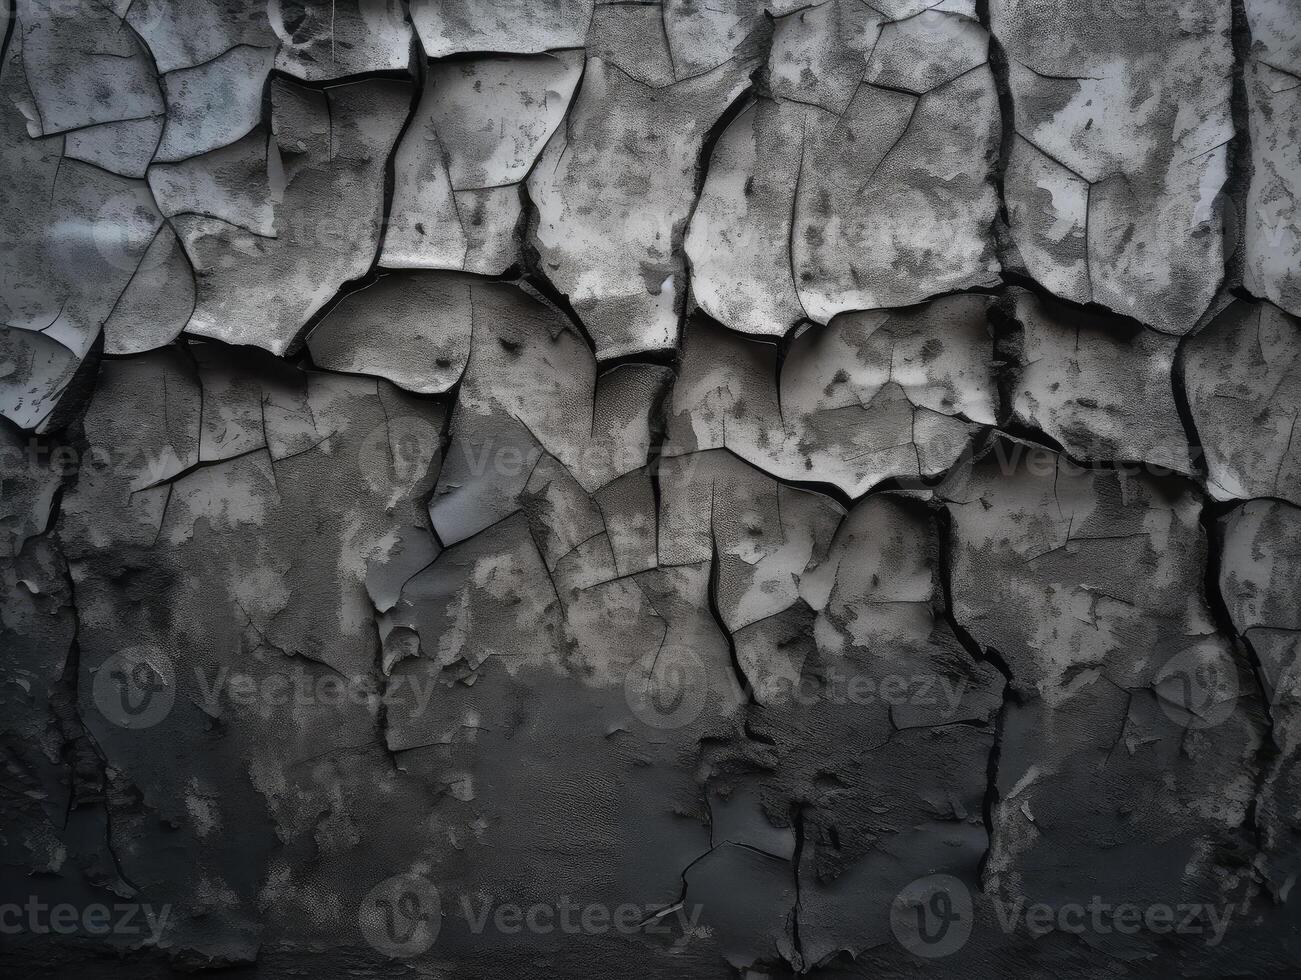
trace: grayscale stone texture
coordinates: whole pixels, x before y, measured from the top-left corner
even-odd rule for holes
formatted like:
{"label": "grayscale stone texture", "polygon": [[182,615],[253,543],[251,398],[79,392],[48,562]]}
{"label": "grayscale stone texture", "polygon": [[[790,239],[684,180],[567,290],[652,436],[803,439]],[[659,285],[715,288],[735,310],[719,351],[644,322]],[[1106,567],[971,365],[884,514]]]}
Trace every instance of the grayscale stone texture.
{"label": "grayscale stone texture", "polygon": [[6,977],[459,978],[997,978],[1284,977],[1301,970],[1301,122],[1301,0],[4,0],[0,24],[0,973]]}

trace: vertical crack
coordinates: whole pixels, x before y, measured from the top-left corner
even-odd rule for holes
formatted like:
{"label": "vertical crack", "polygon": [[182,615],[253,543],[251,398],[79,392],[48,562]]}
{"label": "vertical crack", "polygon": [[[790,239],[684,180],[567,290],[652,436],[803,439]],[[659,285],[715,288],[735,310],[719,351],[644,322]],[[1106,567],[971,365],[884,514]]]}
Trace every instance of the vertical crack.
{"label": "vertical crack", "polygon": [[10,46],[15,33],[18,19],[17,8],[17,0],[9,0],[6,4],[7,18],[3,41],[0,45],[0,69],[6,64]]}
{"label": "vertical crack", "polygon": [[1256,770],[1253,774],[1253,789],[1247,815],[1258,856],[1265,851],[1265,831],[1261,824],[1259,813],[1260,802],[1270,777],[1282,759],[1282,751],[1277,739],[1270,690],[1259,654],[1248,637],[1237,633],[1228,604],[1220,588],[1224,543],[1222,518],[1244,502],[1237,501],[1219,506],[1209,499],[1204,502],[1199,518],[1204,532],[1205,561],[1204,601],[1219,632],[1224,634],[1234,648],[1241,647],[1261,698],[1261,713],[1265,729],[1252,758]]}
{"label": "vertical crack", "polygon": [[1247,194],[1253,173],[1250,115],[1246,84],[1246,67],[1252,41],[1245,9],[1245,0],[1231,0],[1231,40],[1233,56],[1231,82],[1231,116],[1234,135],[1229,145],[1226,180],[1221,193],[1227,202],[1224,224],[1225,277],[1224,289],[1235,292],[1242,291],[1245,266],[1245,237],[1247,225]]}
{"label": "vertical crack", "polygon": [[719,629],[725,638],[729,652],[729,663],[743,698],[743,705],[757,704],[751,685],[739,660],[739,655],[734,636],[726,624],[719,601],[719,592],[721,576],[721,556],[718,544],[713,504],[717,490],[711,490],[710,536],[711,540],[711,561],[707,595],[709,610]]}
{"label": "vertical crack", "polygon": [[690,259],[686,252],[685,240],[699,205],[708,176],[710,165],[720,139],[733,122],[754,100],[758,87],[756,79],[765,64],[772,36],[769,32],[758,66],[751,75],[749,83],[723,111],[706,132],[697,160],[692,200],[685,217],[673,227],[671,247],[672,253],[680,263],[684,286],[679,293],[678,325],[675,347],[680,346],[685,332],[686,322],[695,304],[692,288],[693,278]]}
{"label": "vertical crack", "polygon": [[985,793],[982,798],[982,819],[987,835],[987,847],[977,866],[977,881],[982,892],[988,892],[988,869],[993,853],[995,830],[994,814],[1000,799],[999,788],[999,770],[1008,711],[1015,702],[1014,690],[1010,681],[1004,685],[1002,701],[995,716],[994,739],[988,758]]}
{"label": "vertical crack", "polygon": [[803,945],[800,929],[800,921],[802,909],[801,873],[802,869],[802,860],[807,840],[806,812],[806,804],[801,803],[796,806],[794,823],[795,839],[795,846],[792,859],[794,871],[795,903],[791,931],[795,961],[792,965],[799,972],[805,972],[808,965]]}
{"label": "vertical crack", "polygon": [[1000,126],[999,146],[992,177],[998,204],[992,230],[1000,266],[1006,268],[1014,248],[1011,238],[1009,217],[1005,191],[1005,180],[1016,132],[1013,98],[1009,78],[1009,60],[1004,47],[992,28],[989,0],[976,0],[975,4],[977,20],[989,33],[988,61],[998,97]]}
{"label": "vertical crack", "polygon": [[982,648],[969,631],[958,619],[955,611],[952,584],[951,550],[955,545],[952,517],[947,508],[941,507],[935,510],[938,577],[940,584],[944,618],[961,644],[976,662],[989,663],[1003,676],[1002,702],[995,717],[993,742],[987,759],[985,792],[982,798],[982,819],[987,835],[986,849],[979,862],[977,874],[981,891],[986,890],[987,869],[993,853],[995,833],[994,812],[999,800],[998,782],[1006,719],[1010,707],[1020,703],[1020,696],[1015,686],[1012,671],[1002,654],[993,647]]}

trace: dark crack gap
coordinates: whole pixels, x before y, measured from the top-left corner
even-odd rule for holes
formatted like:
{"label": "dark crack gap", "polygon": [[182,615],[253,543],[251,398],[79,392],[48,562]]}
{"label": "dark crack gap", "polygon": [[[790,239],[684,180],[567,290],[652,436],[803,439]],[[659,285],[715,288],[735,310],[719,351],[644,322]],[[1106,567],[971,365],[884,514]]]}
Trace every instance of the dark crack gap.
{"label": "dark crack gap", "polygon": [[999,103],[1000,137],[997,158],[995,162],[992,179],[998,201],[998,209],[993,224],[993,232],[997,256],[1002,267],[1007,268],[1009,253],[1014,247],[1011,241],[1009,219],[1005,191],[1005,182],[1015,136],[1014,102],[1010,85],[1009,59],[1001,42],[993,31],[988,0],[976,0],[975,7],[977,20],[989,33],[988,60]]}
{"label": "dark crack gap", "polygon": [[1246,225],[1247,191],[1254,172],[1250,126],[1250,116],[1245,74],[1252,41],[1245,9],[1245,0],[1231,0],[1231,41],[1233,56],[1230,103],[1231,118],[1234,134],[1229,145],[1226,180],[1221,192],[1227,201],[1224,230],[1225,269],[1224,288],[1231,291],[1242,288],[1245,259],[1241,246]]}
{"label": "dark crack gap", "polygon": [[[764,86],[761,80],[765,72],[775,33],[771,21],[765,18],[763,36],[757,40],[757,48],[753,53],[756,63],[745,87],[722,112],[705,133],[697,160],[692,200],[685,218],[674,226],[672,233],[671,250],[680,265],[683,281],[677,312],[678,328],[674,346],[680,349],[688,319],[696,305],[692,283],[694,278],[690,260],[686,253],[685,239],[699,205],[718,143],[729,127],[758,97]],[[756,41],[753,33],[742,47],[754,45]]]}
{"label": "dark crack gap", "polygon": [[1263,665],[1258,652],[1247,636],[1236,631],[1228,604],[1220,588],[1224,540],[1222,521],[1244,502],[1236,501],[1226,507],[1217,506],[1212,500],[1206,499],[1199,516],[1204,535],[1205,561],[1205,576],[1203,584],[1203,599],[1219,632],[1230,640],[1235,661],[1244,656],[1260,696],[1260,713],[1265,729],[1253,755],[1253,761],[1257,768],[1253,775],[1253,791],[1247,815],[1257,855],[1265,853],[1265,830],[1261,823],[1259,813],[1260,803],[1270,778],[1284,759],[1277,737],[1271,699]]}
{"label": "dark crack gap", "polygon": [[986,890],[987,869],[993,853],[995,836],[994,814],[999,801],[999,772],[1007,712],[1013,707],[1022,703],[1022,697],[1015,684],[1015,678],[1004,656],[995,647],[982,647],[957,617],[953,597],[951,555],[957,544],[950,511],[945,505],[933,508],[938,575],[940,585],[943,617],[962,646],[975,661],[993,666],[1004,678],[1001,704],[994,718],[993,741],[987,759],[985,792],[982,798],[982,819],[987,835],[986,849],[978,864],[977,877],[982,891]]}
{"label": "dark crack gap", "polygon": [[719,591],[721,576],[721,555],[718,544],[715,517],[713,509],[715,494],[711,491],[710,533],[711,541],[711,560],[707,593],[707,600],[710,613],[726,641],[729,653],[729,664],[742,696],[742,712],[748,714],[749,705],[757,704],[753,689],[739,660],[739,654],[734,636],[726,624],[719,601]]}
{"label": "dark crack gap", "polygon": [[17,0],[10,0],[6,3],[7,19],[3,41],[0,45],[0,67],[6,66],[9,50],[15,32],[18,17],[17,8]]}
{"label": "dark crack gap", "polygon": [[805,816],[806,803],[798,803],[795,809],[794,819],[795,847],[792,857],[795,897],[791,926],[791,936],[795,961],[792,965],[799,972],[806,972],[807,958],[804,952],[800,929],[800,919],[802,908],[801,877],[802,861],[807,840],[807,832]]}
{"label": "dark crack gap", "polygon": [[333,297],[304,323],[285,347],[285,357],[295,355],[305,346],[307,338],[315,328],[346,296],[375,284],[381,276],[380,261],[390,222],[396,185],[396,157],[404,137],[416,116],[424,86],[425,59],[416,57],[417,52],[423,52],[418,35],[414,31],[408,70],[404,72],[387,71],[366,73],[313,85],[274,69],[269,74],[264,92],[263,121],[269,131],[268,139],[273,138],[270,99],[273,80],[279,79],[291,85],[323,92],[327,111],[331,111],[329,89],[375,78],[409,82],[413,86],[407,114],[386,155],[383,170],[383,189],[376,246],[367,271],[361,275],[340,284]]}

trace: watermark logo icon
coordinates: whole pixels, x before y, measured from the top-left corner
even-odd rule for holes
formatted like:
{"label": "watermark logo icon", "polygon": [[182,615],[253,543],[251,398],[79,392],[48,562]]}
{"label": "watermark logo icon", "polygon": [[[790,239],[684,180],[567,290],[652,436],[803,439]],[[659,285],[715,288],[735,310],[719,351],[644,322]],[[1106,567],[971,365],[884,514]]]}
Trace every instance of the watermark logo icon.
{"label": "watermark logo icon", "polygon": [[1237,669],[1228,654],[1217,646],[1204,644],[1186,650],[1168,660],[1156,673],[1154,686],[1163,711],[1172,720],[1182,726],[1195,729],[1212,728],[1227,720],[1235,709],[1239,690]]}
{"label": "watermark logo icon", "polygon": [[318,40],[330,38],[333,31],[331,10],[296,0],[267,0],[266,9],[267,20],[272,30],[283,45],[290,49],[307,46]]}
{"label": "watermark logo icon", "polygon": [[406,486],[416,483],[426,475],[441,444],[441,435],[438,429],[424,419],[417,416],[402,416],[390,420],[374,429],[361,444],[359,463],[363,477],[374,492],[386,496],[396,487]]}
{"label": "watermark logo icon", "polygon": [[646,657],[631,666],[623,680],[623,695],[637,720],[656,729],[677,729],[696,720],[705,706],[705,699],[709,691],[709,673],[700,657],[685,647],[670,647]]}
{"label": "watermark logo icon", "polygon": [[95,673],[92,688],[93,701],[103,716],[119,727],[136,730],[149,728],[159,723],[168,715],[175,701],[176,675],[171,659],[158,647],[141,646],[125,649],[107,659]]}
{"label": "watermark logo icon", "polygon": [[661,650],[632,665],[625,678],[625,698],[634,716],[645,724],[658,729],[675,729],[688,725],[698,717],[704,707],[708,691],[708,671],[702,660],[687,647],[674,647]]}
{"label": "watermark logo icon", "polygon": [[973,928],[973,908],[970,892],[962,882],[950,875],[934,874],[910,882],[894,898],[890,911],[891,929],[897,941],[910,952],[928,959],[944,957],[958,951],[967,941]]}
{"label": "watermark logo icon", "polygon": [[366,941],[378,951],[392,958],[406,958],[422,954],[432,947],[441,929],[441,901],[437,888],[424,877],[409,872],[389,877],[372,888],[361,902],[358,914],[359,927]]}
{"label": "watermark logo icon", "polygon": [[[267,0],[266,9],[267,20],[272,30],[284,46],[290,50],[307,47],[316,42],[335,42],[336,21],[345,16],[358,19],[363,32],[382,32],[402,23],[403,13],[400,0],[356,0],[346,15],[336,10],[335,4],[317,0]],[[344,30],[349,35],[354,32]]]}
{"label": "watermark logo icon", "polygon": [[112,193],[102,201],[89,228],[91,242],[106,274],[119,273],[134,275],[146,275],[161,268],[170,256],[175,240],[170,231],[150,254],[151,247],[164,228],[163,218],[152,201],[147,188],[135,188]]}

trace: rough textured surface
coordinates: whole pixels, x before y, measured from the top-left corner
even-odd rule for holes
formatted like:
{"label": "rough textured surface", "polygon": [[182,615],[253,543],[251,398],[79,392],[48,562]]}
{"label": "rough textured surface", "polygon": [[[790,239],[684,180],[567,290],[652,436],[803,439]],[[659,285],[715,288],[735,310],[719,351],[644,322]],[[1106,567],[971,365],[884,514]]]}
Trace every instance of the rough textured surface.
{"label": "rough textured surface", "polygon": [[1012,404],[1012,423],[1032,427],[1060,445],[1074,460],[1091,462],[1130,461],[1190,473],[1193,467],[1187,435],[1179,417],[1172,374],[1177,340],[1120,318],[1080,310],[1020,289],[1013,289],[1011,314],[1021,327],[1019,359],[1012,372],[1015,376]]}
{"label": "rough textured surface", "polygon": [[780,360],[775,346],[746,340],[699,317],[689,325],[684,342],[681,372],[670,401],[666,455],[722,446],[786,481],[830,483],[855,499],[887,479],[937,476],[953,464],[980,426],[994,423],[993,340],[985,317],[991,301],[984,296],[960,295],[905,311],[842,314],[825,327],[809,327],[794,338]]}
{"label": "rough textured surface", "polygon": [[179,236],[194,269],[197,302],[186,332],[284,354],[309,318],[323,307],[344,282],[361,277],[373,265],[382,230],[384,165],[407,112],[409,85],[394,81],[362,81],[318,91],[276,79],[270,86],[271,116],[269,131],[257,131],[229,147],[174,165],[152,167],[149,186]]}
{"label": "rough textured surface", "polygon": [[1246,202],[1245,255],[1245,286],[1255,294],[1268,300],[1301,317],[1301,239],[1295,219],[1301,197],[1301,172],[1297,159],[1297,148],[1301,135],[1301,31],[1298,27],[1299,7],[1289,0],[1251,0],[1244,4],[1251,44],[1245,67],[1252,169]]}
{"label": "rough textured surface", "polygon": [[1301,410],[1301,324],[1269,303],[1252,304],[1238,299],[1190,341],[1184,367],[1188,401],[1206,456],[1208,492],[1218,500],[1257,497],[1279,497],[1301,505],[1301,443],[1294,436]]}
{"label": "rough textured surface", "polygon": [[1301,635],[1301,617],[1296,600],[1301,581],[1301,510],[1281,502],[1258,500],[1237,506],[1221,519],[1223,549],[1219,582],[1233,624],[1252,653],[1269,712],[1274,755],[1265,774],[1256,819],[1261,835],[1262,865],[1267,889],[1279,896],[1294,883],[1300,868],[1293,843],[1301,823],[1297,786],[1298,708],[1301,697],[1301,680],[1298,676]]}
{"label": "rough textured surface", "polygon": [[584,65],[581,51],[529,57],[499,57],[453,62],[427,69],[421,100],[395,156],[395,187],[390,213],[394,218],[387,227],[381,263],[394,268],[456,269],[491,275],[502,273],[520,258],[517,229],[523,206],[519,187],[546,143],[563,120]]}
{"label": "rough textured surface", "polygon": [[[1197,496],[1184,481],[1073,469],[1065,459],[1031,445],[1001,440],[967,472],[959,472],[942,492],[953,515],[951,580],[955,616],[983,649],[997,650],[1011,676],[1012,694],[1003,716],[986,887],[995,894],[1086,905],[1093,894],[1126,894],[1137,905],[1209,903],[1220,909],[1249,900],[1256,888],[1238,856],[1250,849],[1249,812],[1255,789],[1256,754],[1264,734],[1260,707],[1250,701],[1244,657],[1217,629],[1201,589],[1206,546]],[[1157,936],[1115,934],[1092,937],[1099,948],[1121,960],[1155,955]],[[1112,856],[1101,865],[1091,854],[1095,848]]]}
{"label": "rough textured surface", "polygon": [[1100,16],[1086,5],[1022,4],[997,0],[990,5],[991,28],[1005,51],[1014,128],[1007,164],[1005,191],[1013,241],[1029,274],[1057,295],[1079,303],[1096,303],[1172,334],[1186,334],[1206,309],[1223,274],[1222,206],[1217,195],[1225,181],[1233,127],[1230,112],[1232,62],[1229,5],[1192,3],[1110,11]]}
{"label": "rough textured surface", "polygon": [[678,311],[685,293],[681,237],[694,200],[695,171],[708,129],[745,90],[747,73],[754,65],[738,57],[702,75],[656,88],[634,77],[616,62],[591,58],[572,111],[564,126],[553,136],[529,180],[528,189],[538,211],[531,239],[538,252],[541,269],[570,299],[592,333],[598,357],[612,357],[671,348],[677,340]]}
{"label": "rough textured surface", "polygon": [[18,977],[788,977],[1287,977],[1299,962],[1301,501],[1296,110],[1301,13],[1294,0],[1151,5],[872,0],[13,0],[0,14],[0,974]]}
{"label": "rough textured surface", "polygon": [[838,312],[908,305],[940,293],[998,282],[991,230],[997,204],[992,179],[998,120],[997,96],[987,58],[988,36],[970,11],[907,10],[891,17],[855,0],[834,0],[778,18],[766,70],[771,95],[746,108],[720,136],[687,239],[696,296],[703,309],[730,327],[749,333],[780,335],[805,316],[823,324]]}

